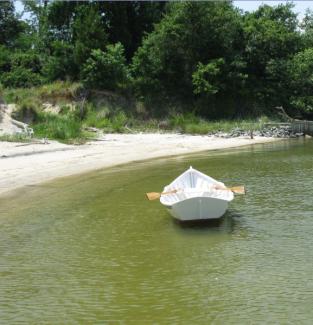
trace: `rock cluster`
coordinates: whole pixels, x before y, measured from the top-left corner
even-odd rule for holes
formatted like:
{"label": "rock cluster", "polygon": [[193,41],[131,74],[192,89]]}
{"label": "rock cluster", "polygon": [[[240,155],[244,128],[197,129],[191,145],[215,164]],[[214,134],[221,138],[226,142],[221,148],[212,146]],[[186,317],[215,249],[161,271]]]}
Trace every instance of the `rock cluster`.
{"label": "rock cluster", "polygon": [[276,127],[264,128],[260,130],[253,131],[249,131],[238,128],[236,128],[227,133],[219,131],[211,134],[217,137],[226,138],[233,138],[243,136],[250,136],[248,137],[255,136],[267,137],[282,138],[294,138],[299,137],[305,135],[302,133],[295,133],[293,132],[291,127],[289,126],[278,126],[280,127]]}

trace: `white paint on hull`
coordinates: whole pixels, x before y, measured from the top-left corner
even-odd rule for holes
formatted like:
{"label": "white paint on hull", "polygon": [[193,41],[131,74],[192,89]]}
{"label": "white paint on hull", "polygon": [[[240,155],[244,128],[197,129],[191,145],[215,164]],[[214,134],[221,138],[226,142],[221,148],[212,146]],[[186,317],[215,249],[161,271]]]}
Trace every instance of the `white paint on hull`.
{"label": "white paint on hull", "polygon": [[164,192],[172,191],[176,189],[178,191],[173,194],[160,196],[160,202],[167,207],[174,218],[183,221],[193,220],[216,219],[221,217],[226,211],[228,207],[228,204],[234,197],[233,193],[229,190],[223,189],[216,189],[216,185],[220,188],[226,187],[223,183],[219,182],[212,178],[190,167],[189,169],[177,178],[170,184],[164,188]]}
{"label": "white paint on hull", "polygon": [[194,220],[215,219],[222,217],[225,213],[228,207],[228,202],[226,201],[213,198],[205,197],[195,197],[178,202],[170,207],[168,207],[171,215],[175,218],[182,221]]}

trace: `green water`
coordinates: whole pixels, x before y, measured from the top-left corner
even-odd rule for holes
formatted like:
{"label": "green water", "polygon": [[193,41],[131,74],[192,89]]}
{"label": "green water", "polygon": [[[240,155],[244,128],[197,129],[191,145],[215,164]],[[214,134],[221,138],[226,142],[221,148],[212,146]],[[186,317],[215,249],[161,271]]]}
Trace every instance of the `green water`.
{"label": "green water", "polygon": [[[11,196],[0,200],[0,324],[26,323],[31,324],[265,324],[311,324],[313,317],[313,210],[312,206],[313,140],[292,140],[273,144],[261,145],[228,151],[212,152],[189,156],[137,163],[23,189]],[[178,224],[157,201],[149,203],[144,196],[144,192],[160,190],[190,165],[230,185],[246,185],[249,193],[245,196],[237,196],[225,217],[218,223],[190,226]]]}

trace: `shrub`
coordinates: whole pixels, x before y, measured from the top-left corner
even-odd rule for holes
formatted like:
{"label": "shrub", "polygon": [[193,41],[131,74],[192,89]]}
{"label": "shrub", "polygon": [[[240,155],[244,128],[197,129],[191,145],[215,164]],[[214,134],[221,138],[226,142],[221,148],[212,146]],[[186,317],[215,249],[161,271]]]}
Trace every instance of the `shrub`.
{"label": "shrub", "polygon": [[39,56],[32,51],[26,52],[16,52],[10,55],[10,61],[8,62],[6,61],[4,56],[2,54],[0,58],[0,63],[1,67],[0,70],[4,71],[1,76],[0,82],[2,82],[5,87],[10,87],[14,88],[23,87],[27,88],[33,86],[38,85],[42,82],[42,78],[40,74],[41,68],[41,64]]}
{"label": "shrub", "polygon": [[11,62],[11,53],[9,50],[9,49],[2,45],[0,45],[0,71],[1,73],[6,72],[10,70]]}
{"label": "shrub", "polygon": [[41,76],[38,74],[33,72],[30,69],[22,67],[16,67],[11,70],[2,74],[0,81],[5,87],[13,87],[17,88],[22,87],[26,88],[38,85],[42,82]]}
{"label": "shrub", "polygon": [[17,68],[18,67],[22,67],[31,71],[34,73],[40,73],[41,71],[42,66],[41,65],[41,61],[39,55],[35,53],[36,52],[30,50],[30,51],[25,52],[21,52],[19,51],[14,53],[11,57],[11,65],[13,69]]}
{"label": "shrub", "polygon": [[87,88],[114,90],[121,89],[126,87],[129,79],[129,75],[124,54],[124,49],[122,43],[118,43],[114,45],[108,45],[105,53],[99,49],[92,51],[90,57],[87,61],[83,68],[82,77],[84,84]]}
{"label": "shrub", "polygon": [[45,63],[43,67],[43,73],[48,81],[74,79],[78,74],[78,68],[74,61],[73,54],[73,46],[67,43],[65,43],[60,41],[56,41],[52,43],[52,54]]}

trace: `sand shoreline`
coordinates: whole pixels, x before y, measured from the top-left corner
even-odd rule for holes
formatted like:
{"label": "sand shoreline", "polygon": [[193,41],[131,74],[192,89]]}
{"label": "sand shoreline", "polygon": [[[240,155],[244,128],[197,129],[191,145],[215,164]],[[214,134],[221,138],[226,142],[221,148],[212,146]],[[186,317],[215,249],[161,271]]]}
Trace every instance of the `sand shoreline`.
{"label": "sand shoreline", "polygon": [[251,139],[247,137],[231,138],[225,139],[212,136],[198,136],[188,135],[152,133],[154,134],[107,134],[97,141],[90,142],[79,146],[71,145],[67,145],[56,142],[49,141],[49,144],[40,143],[32,144],[27,144],[7,142],[0,142],[0,195],[4,195],[16,189],[26,186],[33,185],[48,181],[53,179],[87,172],[99,169],[136,161],[162,157],[193,153],[202,151],[224,149],[239,147],[247,145],[277,141],[277,138],[273,138],[255,137],[255,139]]}

